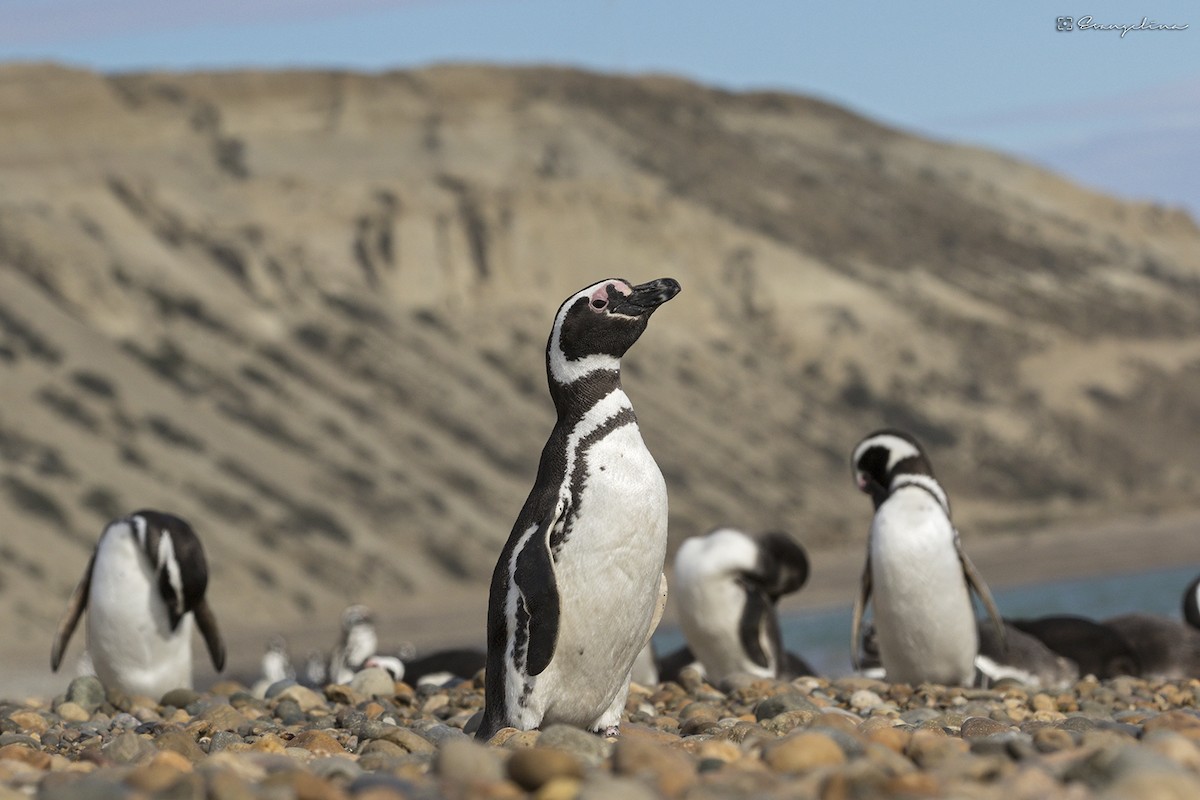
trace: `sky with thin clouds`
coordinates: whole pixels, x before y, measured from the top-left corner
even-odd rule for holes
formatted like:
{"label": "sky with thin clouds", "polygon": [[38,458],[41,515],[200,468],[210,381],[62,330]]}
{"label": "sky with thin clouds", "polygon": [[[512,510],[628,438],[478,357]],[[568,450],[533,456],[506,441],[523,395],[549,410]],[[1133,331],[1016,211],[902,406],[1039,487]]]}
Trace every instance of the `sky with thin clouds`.
{"label": "sky with thin clouds", "polygon": [[[1024,0],[988,5],[952,0],[923,0],[917,3],[789,0],[726,2],[715,0],[143,0],[0,0],[0,61],[52,60],[103,71],[327,67],[376,71],[455,61],[509,64],[559,64],[620,73],[668,72],[734,90],[770,88],[816,95],[892,125],[939,138],[969,142],[1027,157],[1097,188],[1189,209],[1200,220],[1200,5],[1190,0]],[[1081,22],[1090,17],[1091,25],[1187,25],[1185,30],[1098,30]],[[1071,17],[1070,30],[1057,31],[1059,17]]]}

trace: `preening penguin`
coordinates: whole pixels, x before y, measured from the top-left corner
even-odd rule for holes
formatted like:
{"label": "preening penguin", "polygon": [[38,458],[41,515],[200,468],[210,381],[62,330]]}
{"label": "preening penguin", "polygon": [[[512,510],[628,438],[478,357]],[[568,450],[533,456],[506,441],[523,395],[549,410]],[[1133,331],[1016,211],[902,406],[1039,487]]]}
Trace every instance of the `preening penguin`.
{"label": "preening penguin", "polygon": [[207,645],[214,667],[219,671],[224,668],[225,650],[215,619],[205,599],[208,575],[203,547],[190,525],[177,516],[145,509],[107,525],[58,626],[51,655],[51,668],[57,671],[68,642],[81,615],[87,609],[87,647],[97,676],[104,684],[129,694],[158,698],[172,688],[192,687],[191,633],[194,619]]}
{"label": "preening penguin", "polygon": [[800,659],[784,651],[776,608],[779,599],[801,588],[809,576],[809,563],[805,550],[786,533],[774,532],[754,537],[732,528],[721,528],[702,536],[689,538],[679,547],[674,562],[674,595],[681,627],[693,655],[703,666],[708,680],[718,682],[737,671],[772,678],[811,674],[811,669]]}
{"label": "preening penguin", "polygon": [[549,723],[564,723],[608,734],[616,733],[627,695],[631,668],[661,615],[662,574],[667,538],[667,494],[662,474],[642,439],[630,401],[620,385],[620,359],[644,331],[653,311],[679,293],[679,283],[667,278],[639,285],[608,278],[570,296],[557,311],[546,349],[548,383],[558,419],[542,452],[536,480],[497,562],[489,597],[485,711],[476,736],[485,741],[506,725],[528,730]]}
{"label": "preening penguin", "polygon": [[851,652],[857,654],[860,626],[866,604],[874,593],[874,616],[881,661],[889,681],[911,683],[929,682],[967,686],[974,682],[978,635],[969,590],[974,588],[992,619],[1001,642],[1004,638],[1003,625],[988,588],[962,549],[959,536],[951,521],[948,497],[934,477],[930,463],[919,443],[909,434],[889,429],[870,434],[855,447],[851,460],[858,488],[871,496],[875,508],[862,580],[852,619]]}

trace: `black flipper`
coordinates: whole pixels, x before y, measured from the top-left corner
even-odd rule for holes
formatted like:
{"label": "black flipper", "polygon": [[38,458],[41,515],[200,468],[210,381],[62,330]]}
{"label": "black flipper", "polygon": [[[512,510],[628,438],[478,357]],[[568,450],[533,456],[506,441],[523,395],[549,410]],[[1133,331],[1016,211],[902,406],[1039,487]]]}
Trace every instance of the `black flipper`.
{"label": "black flipper", "polygon": [[1006,627],[988,587],[972,563],[963,550],[956,530],[955,537],[955,547],[969,587],[978,595],[986,610],[996,630],[1001,654],[1006,654],[1007,650]]}
{"label": "black flipper", "polygon": [[193,609],[194,615],[199,629],[207,646],[214,667],[219,673],[223,670],[226,656],[224,643],[219,631],[215,617],[207,603],[206,599],[201,598]]}
{"label": "black flipper", "polygon": [[769,635],[774,634],[773,638],[778,642],[778,627],[776,623],[772,631],[772,623],[775,623],[774,606],[768,597],[753,583],[745,580],[743,587],[745,591],[746,599],[739,626],[739,639],[745,652],[752,662],[763,668],[770,668],[770,656],[763,648],[762,635],[765,626]]}
{"label": "black flipper", "polygon": [[852,667],[856,670],[861,670],[861,660],[859,654],[859,636],[862,619],[865,613],[866,606],[869,601],[872,589],[871,563],[870,556],[868,552],[861,579],[859,592],[856,597],[852,615],[851,636],[851,659]]}
{"label": "black flipper", "polygon": [[514,578],[526,613],[527,637],[526,672],[535,677],[545,670],[554,655],[559,631],[560,602],[548,536],[557,523],[566,516],[561,504],[554,517],[538,528],[517,554],[514,572]]}
{"label": "black flipper", "polygon": [[57,671],[60,665],[70,638],[87,605],[95,559],[95,551],[93,551],[86,568],[69,601],[66,610],[57,627],[52,647],[51,660],[52,671]]}

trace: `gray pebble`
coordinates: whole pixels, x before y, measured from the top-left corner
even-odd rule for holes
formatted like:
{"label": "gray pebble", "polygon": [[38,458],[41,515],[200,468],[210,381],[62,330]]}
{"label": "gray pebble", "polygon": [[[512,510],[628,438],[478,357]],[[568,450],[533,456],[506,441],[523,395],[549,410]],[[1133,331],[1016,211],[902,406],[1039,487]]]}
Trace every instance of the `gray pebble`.
{"label": "gray pebble", "polygon": [[89,713],[95,712],[108,698],[104,686],[96,676],[80,676],[70,682],[66,695],[66,700],[75,703],[83,708]]}
{"label": "gray pebble", "polygon": [[316,775],[327,780],[349,783],[354,781],[363,775],[364,771],[358,764],[347,758],[336,756],[330,756],[315,759],[309,763],[308,768]]}
{"label": "gray pebble", "polygon": [[155,746],[147,739],[136,733],[129,731],[120,734],[102,746],[102,750],[107,757],[119,764],[133,764],[151,756],[157,752]]}
{"label": "gray pebble", "polygon": [[596,765],[605,759],[611,752],[611,745],[604,739],[595,734],[568,725],[554,724],[543,730],[537,740],[537,747],[556,747],[574,754],[586,763]]}
{"label": "gray pebble", "polygon": [[389,697],[395,693],[395,683],[385,670],[378,668],[369,668],[357,672],[351,680],[350,685],[351,690],[366,697],[374,697],[378,696]]}
{"label": "gray pebble", "polygon": [[243,737],[235,733],[228,731],[216,731],[211,737],[208,748],[208,753],[211,755],[226,749],[233,744],[240,743],[244,741]]}
{"label": "gray pebble", "polygon": [[[201,697],[195,690],[180,687],[169,691],[164,694],[161,699],[161,704],[165,706],[173,706],[180,709],[185,709]],[[194,715],[194,712],[188,712]]]}
{"label": "gray pebble", "polygon": [[760,701],[755,708],[755,714],[757,721],[761,722],[772,718],[786,712],[799,710],[819,713],[820,709],[804,695],[797,692],[791,692],[766,698]]}

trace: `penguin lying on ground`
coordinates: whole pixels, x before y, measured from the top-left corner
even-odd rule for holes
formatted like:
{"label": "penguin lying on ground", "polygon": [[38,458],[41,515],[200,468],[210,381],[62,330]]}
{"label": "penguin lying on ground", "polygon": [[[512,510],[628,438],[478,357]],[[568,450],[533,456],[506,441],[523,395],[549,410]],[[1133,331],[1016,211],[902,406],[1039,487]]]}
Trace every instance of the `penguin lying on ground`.
{"label": "penguin lying on ground", "polygon": [[1135,653],[1141,668],[1141,676],[1154,679],[1175,680],[1200,677],[1200,578],[1196,578],[1184,591],[1182,601],[1183,621],[1155,614],[1131,613],[1112,617],[1102,623],[1123,637]]}
{"label": "penguin lying on ground", "polygon": [[1079,677],[1079,670],[1075,662],[1054,652],[1039,639],[1019,629],[1004,619],[1005,633],[1002,641],[993,626],[982,623],[978,624],[979,642],[979,651],[975,661],[977,669],[990,683],[1006,678],[1015,679],[1029,686],[1039,688],[1061,688],[1074,683]]}
{"label": "penguin lying on ground", "polygon": [[1073,615],[1051,615],[1033,619],[1018,619],[1008,621],[1016,628],[1038,639],[1050,649],[1076,663],[1082,676],[1090,674],[1102,679],[1125,675],[1136,676],[1141,674],[1141,666],[1132,647],[1116,630],[1096,621]]}
{"label": "penguin lying on ground", "polygon": [[851,626],[851,650],[857,659],[860,625],[867,603],[874,594],[874,617],[882,664],[889,681],[917,684],[923,682],[970,686],[974,681],[978,636],[970,595],[972,587],[979,596],[1003,640],[1003,625],[987,586],[963,551],[958,534],[951,521],[948,497],[934,477],[928,457],[912,435],[889,429],[870,434],[855,447],[851,460],[858,488],[871,496],[875,509],[860,590],[856,599]]}
{"label": "penguin lying on ground", "polygon": [[404,681],[413,686],[428,684],[440,686],[450,685],[459,681],[472,679],[486,665],[486,652],[475,648],[452,648],[406,659],[397,656],[377,655],[368,658],[363,668],[377,667],[386,670],[395,681]]}
{"label": "penguin lying on ground", "polygon": [[501,553],[492,579],[489,600],[485,709],[476,736],[486,741],[505,725],[527,730],[551,723],[563,723],[610,735],[617,734],[635,659],[648,641],[662,613],[667,523],[667,495],[663,475],[642,440],[632,406],[620,383],[620,359],[644,331],[652,312],[680,292],[676,280],[662,279],[635,286],[624,280],[606,279],[575,293],[559,306],[546,347],[548,381],[558,418],[542,453],[536,481]]}
{"label": "penguin lying on ground", "polygon": [[86,608],[87,649],[96,675],[106,685],[128,694],[159,698],[172,688],[192,688],[191,635],[194,621],[199,628],[217,672],[224,668],[225,651],[215,618],[205,599],[208,575],[202,544],[188,523],[177,516],[147,509],[108,523],[57,628],[51,655],[51,669],[58,671],[67,643]]}
{"label": "penguin lying on ground", "polygon": [[[708,681],[718,683],[733,673],[747,673],[755,676],[786,679],[814,673],[803,659],[784,650],[776,607],[781,597],[799,590],[809,578],[809,561],[803,548],[786,533],[773,532],[754,537],[730,528],[720,528],[704,536],[688,538],[680,547],[674,560],[674,596],[680,622],[692,659],[699,662]],[[662,680],[677,680],[676,663],[687,658],[673,653],[663,660]]]}

